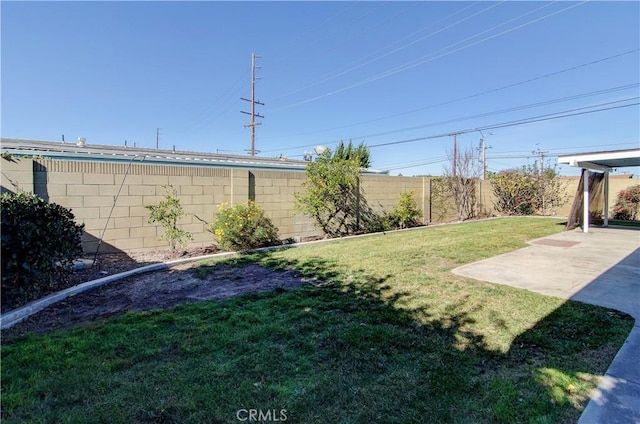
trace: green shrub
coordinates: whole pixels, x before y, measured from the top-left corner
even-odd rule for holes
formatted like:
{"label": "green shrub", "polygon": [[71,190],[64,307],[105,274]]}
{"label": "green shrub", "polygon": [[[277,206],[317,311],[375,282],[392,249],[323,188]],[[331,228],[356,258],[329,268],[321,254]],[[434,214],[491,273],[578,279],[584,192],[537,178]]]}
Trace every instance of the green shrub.
{"label": "green shrub", "polygon": [[294,210],[312,218],[316,227],[322,230],[327,237],[340,237],[361,232],[360,219],[367,208],[365,199],[359,184],[359,176],[361,171],[360,160],[355,158],[347,159],[332,155],[330,150],[318,156],[316,161],[309,163],[306,167],[307,180],[303,184],[305,190],[294,194],[295,203]]}
{"label": "green shrub", "polygon": [[561,180],[555,166],[540,167],[535,163],[531,165],[526,165],[519,169],[507,169],[494,174],[490,174],[489,178],[495,198],[495,207],[497,211],[511,215],[528,215],[539,214],[546,215],[550,212],[556,211],[568,201],[566,190],[566,183]]}
{"label": "green shrub", "polygon": [[397,206],[390,212],[384,212],[376,214],[366,223],[366,232],[381,232],[414,227],[422,225],[420,219],[422,216],[422,212],[418,207],[414,197],[414,191],[401,193]]}
{"label": "green shrub", "polygon": [[84,225],[77,225],[70,210],[54,203],[49,203],[31,193],[22,192],[17,194],[9,193],[1,193],[1,222],[0,226],[2,261],[2,307],[16,307],[35,299],[47,292],[57,290],[66,280],[70,265],[82,252],[81,241]]}
{"label": "green shrub", "polygon": [[209,226],[208,230],[213,233],[222,247],[228,250],[237,251],[242,251],[279,244],[278,231],[269,218],[265,215],[264,210],[253,202],[251,200],[245,204],[230,206],[224,204],[218,205],[219,212],[215,218],[214,223]]}
{"label": "green shrub", "polygon": [[401,194],[396,208],[391,213],[393,226],[401,229],[415,227],[421,225],[420,220],[422,216],[422,212],[418,207],[414,198],[415,192],[409,191]]}
{"label": "green shrub", "polygon": [[613,208],[613,219],[622,220],[636,220],[640,206],[640,185],[634,185],[620,191],[617,196],[616,202]]}
{"label": "green shrub", "polygon": [[169,241],[172,254],[175,253],[176,245],[185,246],[187,239],[192,239],[192,234],[182,229],[178,226],[178,222],[185,214],[184,210],[177,196],[176,190],[170,185],[164,187],[166,191],[165,200],[161,201],[158,205],[154,205],[144,206],[151,212],[147,222],[151,224],[157,222],[161,224],[165,230],[160,239]]}

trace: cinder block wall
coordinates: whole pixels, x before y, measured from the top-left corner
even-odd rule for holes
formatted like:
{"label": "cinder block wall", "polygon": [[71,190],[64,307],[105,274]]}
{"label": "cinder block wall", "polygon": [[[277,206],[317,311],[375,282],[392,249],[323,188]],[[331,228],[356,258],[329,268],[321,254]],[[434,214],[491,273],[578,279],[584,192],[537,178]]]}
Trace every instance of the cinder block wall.
{"label": "cinder block wall", "polygon": [[129,251],[168,247],[168,243],[160,238],[164,231],[160,225],[148,223],[149,211],[144,206],[159,204],[167,192],[165,186],[173,186],[187,215],[180,221],[182,228],[194,234],[190,246],[203,246],[212,244],[213,237],[206,229],[206,225],[201,221],[212,222],[217,205],[224,202],[234,203],[245,202],[248,196],[248,171],[223,168],[172,166],[138,163],[129,164],[94,162],[77,162],[44,159],[36,161],[34,168],[34,192],[43,198],[72,209],[77,221],[85,224],[85,237],[83,244],[86,252],[95,251],[99,239],[103,237],[102,252],[116,249]]}
{"label": "cinder block wall", "polygon": [[21,191],[33,192],[33,169],[34,163],[32,159],[12,157],[8,157],[0,159],[1,167],[0,177],[1,187],[1,192],[10,192],[15,193]]}
{"label": "cinder block wall", "polygon": [[312,220],[308,217],[294,212],[294,193],[304,191],[303,183],[306,179],[305,173],[296,171],[278,171],[253,170],[248,171],[249,189],[248,198],[264,208],[266,214],[279,230],[281,238],[293,237],[299,239],[320,236],[321,232],[314,228]]}
{"label": "cinder block wall", "polygon": [[[302,191],[306,177],[304,172],[238,169],[200,166],[177,166],[153,164],[135,161],[130,164],[122,163],[16,158],[2,158],[2,191],[32,191],[47,200],[71,208],[77,222],[85,224],[84,248],[86,252],[95,252],[99,239],[103,237],[101,251],[117,250],[134,251],[168,247],[168,242],[159,239],[164,230],[160,225],[147,223],[149,212],[144,206],[158,204],[166,194],[165,185],[172,185],[187,213],[181,222],[184,229],[192,233],[194,238],[188,245],[194,247],[210,245],[214,239],[205,227],[213,221],[219,203],[237,204],[252,200],[263,208],[279,229],[281,238],[303,238],[321,235],[310,218],[293,212],[294,193]],[[402,192],[411,191],[422,210],[425,224],[457,220],[453,205],[437,205],[432,202],[432,179],[428,177],[396,177],[381,175],[361,175],[360,183],[370,207],[377,212],[393,210]],[[478,181],[480,193],[479,199],[481,214],[493,214],[493,195],[489,181]],[[640,182],[624,176],[612,176],[610,182],[610,208],[614,205],[616,194],[622,189]],[[567,216],[579,178],[566,178],[569,203],[555,212],[559,216]]]}
{"label": "cinder block wall", "polygon": [[395,208],[402,193],[407,192],[413,192],[417,204],[423,211],[423,222],[428,223],[429,188],[428,178],[424,177],[411,177],[376,175],[362,175],[360,179],[361,188],[369,206],[376,212],[389,211]]}

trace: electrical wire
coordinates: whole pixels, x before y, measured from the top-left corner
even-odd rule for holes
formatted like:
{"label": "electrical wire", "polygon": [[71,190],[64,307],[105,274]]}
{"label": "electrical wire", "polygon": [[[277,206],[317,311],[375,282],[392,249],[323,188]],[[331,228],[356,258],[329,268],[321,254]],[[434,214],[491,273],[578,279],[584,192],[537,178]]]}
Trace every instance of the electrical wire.
{"label": "electrical wire", "polygon": [[542,20],[582,5],[587,2],[586,0],[581,2],[535,19],[474,42],[446,52],[439,55],[433,56],[437,52],[447,49],[449,46],[430,54],[414,60],[407,63],[358,82],[330,92],[303,100],[295,103],[270,110],[270,113],[275,113],[311,102],[371,83],[407,70],[468,48],[509,33],[538,22]]}
{"label": "electrical wire", "polygon": [[[367,147],[371,148],[408,143],[413,142],[441,138],[450,136],[454,134],[463,134],[477,131],[478,130],[487,130],[528,124],[532,123],[588,114],[611,110],[619,109],[628,107],[637,106],[640,102],[636,102],[630,104],[606,107],[594,110],[584,111],[585,108],[581,108],[558,112],[551,114],[542,115],[525,119],[489,125],[477,128],[468,129],[444,133],[428,136],[369,145]],[[636,97],[628,99],[613,102],[609,102],[588,107],[590,108],[603,106],[624,101],[634,100],[640,97]]]}
{"label": "electrical wire", "polygon": [[[215,100],[205,110],[197,120],[190,125],[195,128],[201,128],[208,125],[212,122],[216,120],[234,106],[231,105],[222,111],[218,110],[225,106],[236,97],[240,92],[244,90],[244,87],[238,86],[243,79],[248,76],[251,70],[248,69]],[[220,111],[212,118],[211,114],[216,111]]]}
{"label": "electrical wire", "polygon": [[[460,24],[476,16],[486,12],[504,2],[503,1],[490,6],[482,10],[453,23],[441,29],[431,33],[405,44],[386,53],[375,57],[369,60],[365,59],[384,51],[389,47],[403,40],[426,30],[425,28],[419,30],[411,34],[400,39],[400,40],[390,44],[353,62],[354,66],[340,72],[321,78],[320,80],[284,94],[275,98],[274,100],[288,96],[308,89],[352,72],[357,69],[382,59],[392,54],[402,50],[412,45],[431,37]],[[427,29],[456,15],[474,5],[474,3],[446,17],[427,27]],[[279,109],[273,110],[278,111]]]}
{"label": "electrical wire", "polygon": [[447,105],[493,93],[559,75],[572,71],[580,69],[631,54],[639,51],[640,49],[637,48],[574,66],[513,83],[504,86],[469,95],[431,105],[389,115],[381,117],[353,123],[336,127],[281,136],[278,137],[279,139],[291,137],[296,137],[305,135],[309,135],[357,126],[390,119]]}
{"label": "electrical wire", "polygon": [[418,129],[450,123],[485,117],[518,111],[558,103],[594,96],[613,93],[614,92],[626,90],[639,87],[640,83],[635,83],[586,93],[570,96],[524,105],[472,115],[456,118],[415,126],[383,132],[352,137],[357,139],[364,138],[370,138]]}
{"label": "electrical wire", "polygon": [[[346,139],[368,139],[380,136],[393,134],[445,124],[469,120],[484,117],[508,113],[543,106],[595,96],[617,92],[639,87],[640,83],[634,83],[605,89],[547,100],[530,104],[517,106],[478,114],[461,117],[403,128],[382,132],[362,135],[349,137]],[[284,149],[277,149],[264,151],[264,153],[279,151],[295,150],[308,147],[308,145],[302,145]],[[335,140],[324,144],[335,144],[341,140]]]}
{"label": "electrical wire", "polygon": [[[438,157],[426,159],[410,161],[387,165],[380,165],[379,168],[387,170],[396,170],[405,169],[438,163],[445,162],[450,159],[445,156],[438,156]],[[490,155],[486,155],[485,160],[490,160],[494,163],[506,163],[495,161],[501,159],[517,159],[530,158],[536,155],[533,152],[514,151],[516,152],[503,152]],[[558,157],[561,153],[557,151],[568,150],[576,150],[594,147],[602,147],[602,145],[585,145],[583,146],[577,146],[562,148],[552,148],[545,153],[545,157],[551,158]],[[637,143],[615,143],[613,144],[608,144],[608,146],[637,146]]]}

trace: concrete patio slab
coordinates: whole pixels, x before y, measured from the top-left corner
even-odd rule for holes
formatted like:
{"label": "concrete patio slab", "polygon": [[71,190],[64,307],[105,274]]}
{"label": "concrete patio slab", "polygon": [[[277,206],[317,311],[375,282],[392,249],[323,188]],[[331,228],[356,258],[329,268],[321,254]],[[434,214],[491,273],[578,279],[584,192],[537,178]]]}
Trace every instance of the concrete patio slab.
{"label": "concrete patio slab", "polygon": [[558,297],[611,308],[627,313],[636,319],[635,326],[607,371],[603,380],[591,398],[578,423],[640,423],[640,231],[635,229],[611,228],[590,228],[589,234],[578,230],[565,232],[531,241],[529,247],[457,268],[453,272],[459,275],[494,283],[508,285]]}

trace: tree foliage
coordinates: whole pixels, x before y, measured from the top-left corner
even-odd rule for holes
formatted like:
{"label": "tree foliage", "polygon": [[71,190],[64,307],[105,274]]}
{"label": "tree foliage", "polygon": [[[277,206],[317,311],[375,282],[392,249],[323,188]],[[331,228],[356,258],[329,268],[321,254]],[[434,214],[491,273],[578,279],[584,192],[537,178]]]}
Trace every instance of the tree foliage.
{"label": "tree foliage", "polygon": [[617,196],[615,204],[613,208],[613,219],[626,220],[633,220],[637,219],[640,206],[640,185],[635,185],[620,191]]}
{"label": "tree foliage", "polygon": [[10,193],[1,193],[1,222],[0,227],[2,250],[2,307],[10,307],[17,306],[37,298],[47,292],[57,290],[66,280],[70,265],[82,252],[81,241],[84,225],[79,225],[74,222],[74,216],[70,210],[54,203],[49,203],[31,193],[21,192],[16,194]]}
{"label": "tree foliage", "polygon": [[347,146],[343,141],[340,141],[332,155],[332,159],[356,160],[360,167],[365,169],[370,167],[371,163],[370,158],[370,150],[363,142],[357,146],[352,145],[354,144],[350,140]]}
{"label": "tree foliage", "polygon": [[305,192],[295,193],[295,210],[312,218],[317,228],[321,229],[326,236],[333,237],[338,237],[359,232],[361,227],[362,206],[365,202],[359,183],[359,176],[362,165],[362,161],[354,157],[348,159],[341,157],[342,153],[336,155],[328,151],[318,156],[317,160],[307,165],[306,170],[307,179],[304,184]]}
{"label": "tree foliage", "polygon": [[511,215],[526,215],[539,214],[546,215],[558,209],[568,201],[566,190],[566,183],[561,180],[555,166],[549,165],[543,168],[534,163],[525,165],[518,169],[508,169],[495,174],[490,174],[489,177],[495,198],[495,207],[499,212]]}
{"label": "tree foliage", "polygon": [[174,253],[178,244],[183,247],[186,245],[186,240],[192,239],[192,234],[179,227],[179,221],[185,214],[184,210],[177,196],[177,192],[172,185],[164,186],[166,193],[163,200],[157,205],[151,205],[145,206],[150,212],[148,223],[160,223],[165,230],[160,239],[169,241],[171,252]]}

